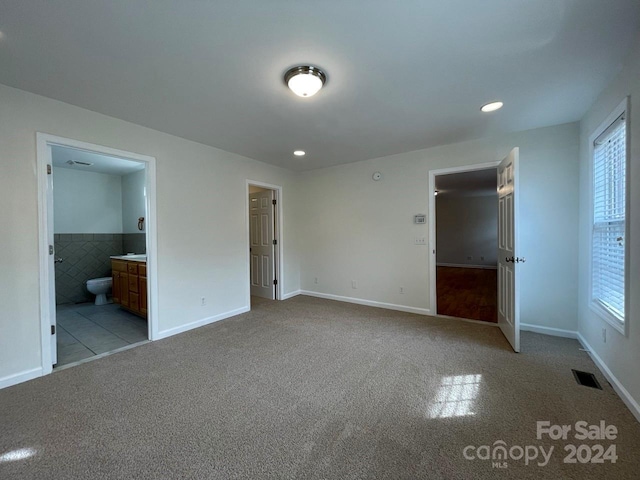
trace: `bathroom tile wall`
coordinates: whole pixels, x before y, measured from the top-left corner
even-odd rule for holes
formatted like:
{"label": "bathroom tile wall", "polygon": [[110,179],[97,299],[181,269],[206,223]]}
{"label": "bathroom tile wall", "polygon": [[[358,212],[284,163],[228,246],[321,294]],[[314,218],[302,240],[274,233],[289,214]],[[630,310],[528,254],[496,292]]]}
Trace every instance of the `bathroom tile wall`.
{"label": "bathroom tile wall", "polygon": [[127,253],[146,254],[146,233],[123,233],[123,251]]}
{"label": "bathroom tile wall", "polygon": [[56,304],[64,304],[90,302],[94,300],[94,296],[87,291],[85,283],[89,279],[111,276],[111,269],[110,256],[125,254],[123,246],[123,234],[54,234],[55,256],[64,260],[60,263],[55,264],[56,289]]}

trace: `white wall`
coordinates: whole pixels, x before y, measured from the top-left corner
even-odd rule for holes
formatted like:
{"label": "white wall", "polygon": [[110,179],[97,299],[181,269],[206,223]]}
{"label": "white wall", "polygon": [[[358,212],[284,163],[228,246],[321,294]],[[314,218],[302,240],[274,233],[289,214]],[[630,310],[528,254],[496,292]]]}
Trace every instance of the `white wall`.
{"label": "white wall", "polygon": [[53,168],[54,196],[54,233],[122,233],[122,207],[121,176],[81,171],[63,168]]}
{"label": "white wall", "polygon": [[[581,121],[580,138],[580,197],[579,316],[578,330],[594,351],[603,361],[635,400],[636,404],[640,403],[640,296],[640,209],[640,101],[640,37],[632,53],[623,69],[602,93]],[[630,300],[627,315],[629,326],[629,337],[624,337],[602,320],[588,308],[589,285],[590,187],[590,172],[591,160],[589,156],[589,137],[598,126],[627,95],[631,96],[630,130],[626,133],[630,136],[631,146],[630,156],[631,164],[629,175],[631,209],[628,213],[630,225],[629,250],[630,283],[628,289]],[[606,329],[607,341],[603,343],[602,328]]]}
{"label": "white wall", "polygon": [[[574,123],[450,145],[308,172],[300,175],[298,207],[302,289],[310,291],[399,305],[416,309],[429,309],[429,246],[413,244],[416,237],[428,237],[428,227],[413,224],[413,214],[429,212],[428,186],[429,170],[502,160],[514,146],[520,146],[521,174],[521,225],[519,254],[528,260],[522,267],[521,322],[575,331],[577,323],[578,125]],[[377,183],[370,177],[377,170],[384,175]],[[358,289],[352,289],[351,280],[358,281]],[[399,286],[405,287],[405,294],[399,294]]]}
{"label": "white wall", "polygon": [[[0,381],[41,366],[39,314],[39,277],[36,154],[36,131],[157,157],[157,206],[159,305],[158,319],[160,332],[246,307],[249,294],[246,192],[246,179],[283,186],[284,229],[282,238],[285,261],[283,284],[285,294],[299,289],[299,268],[296,247],[296,231],[288,221],[293,217],[292,174],[285,170],[213,148],[19,90],[0,85],[0,163],[2,167],[0,178],[0,244],[4,247],[0,261]],[[201,296],[208,298],[206,306],[199,305]]]}
{"label": "white wall", "polygon": [[[145,169],[137,172],[125,175],[121,177],[122,193],[121,197],[122,201],[121,217],[122,219],[122,233],[144,233],[146,230],[146,221],[145,190]],[[145,227],[141,232],[138,228],[138,221],[139,217],[145,217]]]}
{"label": "white wall", "polygon": [[436,264],[497,266],[498,228],[497,222],[498,195],[470,196],[441,194],[436,197]]}

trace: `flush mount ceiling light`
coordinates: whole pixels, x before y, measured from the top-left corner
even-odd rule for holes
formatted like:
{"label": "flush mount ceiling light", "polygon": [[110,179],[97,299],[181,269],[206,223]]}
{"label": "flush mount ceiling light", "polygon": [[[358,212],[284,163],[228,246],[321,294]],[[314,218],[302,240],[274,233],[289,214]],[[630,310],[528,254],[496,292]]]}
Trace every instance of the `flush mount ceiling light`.
{"label": "flush mount ceiling light", "polygon": [[297,150],[293,152],[295,156],[299,156],[300,157],[305,155],[306,153],[306,152],[301,150]]}
{"label": "flush mount ceiling light", "polygon": [[500,101],[496,101],[494,102],[488,103],[482,106],[480,110],[485,113],[492,112],[502,108],[503,104],[504,103]]}
{"label": "flush mount ceiling light", "polygon": [[290,69],[284,74],[284,80],[288,87],[297,95],[301,97],[310,97],[316,94],[326,82],[326,74],[316,67],[307,65],[303,66],[297,66]]}

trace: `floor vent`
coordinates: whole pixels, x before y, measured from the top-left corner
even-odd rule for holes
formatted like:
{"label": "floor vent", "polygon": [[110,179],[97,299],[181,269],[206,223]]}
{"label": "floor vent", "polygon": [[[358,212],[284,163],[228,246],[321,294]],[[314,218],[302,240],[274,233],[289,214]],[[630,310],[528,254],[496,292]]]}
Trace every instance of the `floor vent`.
{"label": "floor vent", "polygon": [[594,375],[591,373],[572,369],[573,374],[575,379],[578,384],[585,386],[602,390],[602,388]]}

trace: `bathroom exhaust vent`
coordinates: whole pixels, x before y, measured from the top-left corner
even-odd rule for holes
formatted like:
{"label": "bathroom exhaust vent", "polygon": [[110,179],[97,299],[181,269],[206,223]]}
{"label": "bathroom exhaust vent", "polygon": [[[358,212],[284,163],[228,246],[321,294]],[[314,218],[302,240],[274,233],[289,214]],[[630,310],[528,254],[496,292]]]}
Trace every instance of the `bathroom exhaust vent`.
{"label": "bathroom exhaust vent", "polygon": [[581,385],[602,390],[602,388],[594,375],[594,374],[588,372],[580,371],[572,369],[572,372],[577,383]]}
{"label": "bathroom exhaust vent", "polygon": [[92,163],[84,162],[82,161],[78,161],[68,160],[66,163],[70,165],[75,165],[90,166],[94,164]]}

